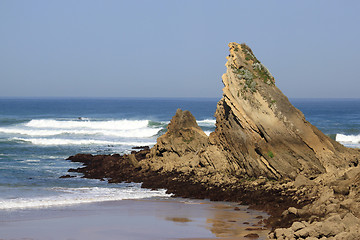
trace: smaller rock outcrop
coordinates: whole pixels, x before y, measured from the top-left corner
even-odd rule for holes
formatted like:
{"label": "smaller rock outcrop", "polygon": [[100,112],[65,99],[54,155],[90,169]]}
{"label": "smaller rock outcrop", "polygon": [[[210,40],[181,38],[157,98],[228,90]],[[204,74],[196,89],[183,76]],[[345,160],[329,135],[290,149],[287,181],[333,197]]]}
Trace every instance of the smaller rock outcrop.
{"label": "smaller rock outcrop", "polygon": [[170,171],[174,170],[184,172],[189,172],[193,168],[202,166],[202,163],[197,155],[208,146],[208,137],[198,125],[194,116],[188,111],[183,111],[179,108],[167,127],[168,131],[157,139],[157,144],[152,148],[149,156],[150,162],[149,164],[153,170],[157,170]]}
{"label": "smaller rock outcrop", "polygon": [[142,187],[153,188],[165,188],[176,196],[202,198],[208,198],[212,200],[233,201],[254,206],[273,215],[267,221],[273,228],[282,226],[269,235],[269,239],[360,239],[360,168],[358,164],[360,157],[360,150],[346,148],[321,132],[307,121],[302,113],[291,104],[285,95],[276,87],[274,78],[269,71],[255,56],[250,48],[245,44],[229,43],[230,53],[227,59],[226,72],[222,77],[224,85],[222,99],[218,102],[216,112],[216,129],[208,137],[198,125],[193,115],[188,111],[177,110],[169,125],[165,134],[159,137],[153,148],[133,152],[129,155],[101,155],[95,156],[88,154],[75,155],[69,160],[83,162],[85,167],[69,171],[82,173],[89,178],[107,179],[111,182],[120,182],[125,181],[142,182]]}
{"label": "smaller rock outcrop", "polygon": [[320,174],[351,166],[356,166],[360,158],[358,152],[344,147],[321,132],[307,121],[302,113],[292,105],[284,94],[276,87],[274,78],[269,71],[255,56],[250,48],[246,44],[229,43],[230,53],[226,64],[227,70],[222,77],[224,85],[222,99],[218,102],[215,115],[216,119],[216,130],[208,136],[200,129],[191,113],[187,111],[178,110],[169,125],[167,133],[160,137],[148,156],[148,166],[152,169],[167,172],[176,171],[185,173],[192,172],[200,176],[215,173],[223,177],[214,181],[230,182],[234,178],[241,177],[255,178],[264,177],[268,179],[295,179],[300,175],[307,179],[314,178]]}

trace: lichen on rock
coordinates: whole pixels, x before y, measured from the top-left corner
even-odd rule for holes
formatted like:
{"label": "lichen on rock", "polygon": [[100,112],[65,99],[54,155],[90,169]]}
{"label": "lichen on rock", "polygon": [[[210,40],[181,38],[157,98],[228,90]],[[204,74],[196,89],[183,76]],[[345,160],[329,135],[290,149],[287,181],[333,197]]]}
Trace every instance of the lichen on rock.
{"label": "lichen on rock", "polygon": [[255,56],[251,49],[245,44],[229,43],[230,54],[227,58],[227,71],[222,77],[224,85],[222,98],[218,103],[215,115],[216,119],[216,130],[208,138],[197,125],[195,119],[189,112],[178,110],[168,127],[168,132],[159,138],[149,157],[154,169],[161,169],[165,171],[170,171],[181,166],[181,171],[203,171],[204,167],[234,176],[258,177],[262,176],[269,179],[295,179],[298,173],[310,178],[325,172],[348,166],[357,161],[357,154],[352,150],[344,147],[321,132],[307,121],[302,113],[291,104],[287,98],[275,85],[275,80],[269,71]]}
{"label": "lichen on rock", "polygon": [[268,239],[360,239],[360,168],[358,164],[360,157],[360,150],[347,148],[328,137],[307,121],[302,113],[292,105],[286,96],[276,87],[274,78],[269,71],[255,56],[251,49],[245,44],[229,43],[230,51],[226,65],[227,69],[222,79],[224,85],[223,96],[219,102],[215,113],[216,121],[215,131],[208,137],[197,124],[195,118],[190,112],[178,109],[167,128],[167,132],[158,138],[153,148],[135,152],[130,155],[94,156],[87,154],[82,154],[69,158],[73,161],[83,162],[86,166],[72,171],[84,173],[85,177],[101,179],[105,178],[112,182],[132,181],[143,182],[143,187],[156,188],[166,188],[176,196],[206,198],[213,200],[239,201],[243,204],[253,204],[270,213],[277,219],[268,220],[269,225],[277,229],[268,235]]}

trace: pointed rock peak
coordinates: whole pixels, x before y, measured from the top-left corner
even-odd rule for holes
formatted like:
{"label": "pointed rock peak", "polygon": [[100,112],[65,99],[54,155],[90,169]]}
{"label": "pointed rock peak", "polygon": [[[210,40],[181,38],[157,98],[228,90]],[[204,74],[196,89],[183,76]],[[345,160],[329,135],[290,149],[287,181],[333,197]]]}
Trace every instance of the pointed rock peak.
{"label": "pointed rock peak", "polygon": [[198,125],[195,118],[191,113],[191,112],[186,110],[184,111],[180,109],[177,109],[176,113],[171,120],[169,125],[167,126],[169,132],[177,132],[182,129],[187,129],[192,128],[201,129]]}
{"label": "pointed rock peak", "polygon": [[244,43],[240,44],[236,43],[230,43],[229,45],[230,49],[229,62],[231,68],[239,74],[244,75],[244,79],[253,78],[251,79],[258,78],[268,85],[275,84],[275,79],[269,71],[255,56],[251,48]]}
{"label": "pointed rock peak", "polygon": [[194,116],[189,111],[185,111],[178,109],[168,125],[168,131],[157,139],[157,142],[151,150],[150,157],[152,160],[152,167],[154,170],[171,171],[175,169],[176,171],[189,172],[195,167],[199,165],[198,153],[201,149],[205,149],[208,144],[208,137],[198,125]]}
{"label": "pointed rock peak", "polygon": [[275,85],[275,80],[270,72],[256,57],[250,47],[244,43],[240,44],[236,43],[229,43],[230,53],[226,60],[228,60],[226,64],[227,69],[226,73],[222,76],[224,87],[223,91],[225,99],[229,106],[233,105],[233,110],[237,110],[242,115],[251,115],[255,112],[265,113],[265,115],[274,115],[282,121],[286,122],[290,118],[303,118],[302,113],[292,106],[288,99]]}
{"label": "pointed rock peak", "polygon": [[250,47],[245,44],[229,43],[230,53],[226,60],[228,60],[226,64],[227,70],[222,78],[224,85],[223,93],[226,98],[235,105],[242,105],[236,109],[246,108],[250,111],[257,109],[265,110],[268,113],[277,115],[280,118],[284,117],[281,113],[290,111],[293,114],[298,114],[298,112],[290,103],[287,98],[275,85],[275,80],[270,72],[256,57]]}
{"label": "pointed rock peak", "polygon": [[230,54],[227,58],[227,69],[222,78],[224,85],[222,98],[218,103],[215,115],[216,119],[216,130],[208,137],[198,125],[195,118],[190,112],[178,109],[168,126],[168,131],[158,138],[149,155],[152,163],[152,168],[157,170],[186,172],[198,170],[202,173],[205,167],[212,171],[233,176],[264,177],[271,179],[295,179],[300,173],[306,177],[311,178],[325,172],[336,171],[340,168],[359,164],[359,153],[346,148],[325,135],[307,121],[302,113],[292,105],[284,94],[276,87],[274,78],[267,69],[255,56],[251,49],[245,44],[230,43]]}
{"label": "pointed rock peak", "polygon": [[269,71],[255,56],[252,50],[245,44],[229,43],[230,53],[226,62],[227,71],[222,77],[224,85],[223,92],[223,97],[218,104],[216,112],[217,128],[211,138],[211,142],[217,142],[219,147],[223,149],[229,161],[238,163],[241,170],[249,176],[265,176],[271,178],[279,178],[283,177],[294,178],[300,170],[310,176],[329,171],[348,165],[351,158],[351,152],[319,131],[316,127],[307,122],[303,114],[290,103],[288,99],[275,85],[275,80]]}

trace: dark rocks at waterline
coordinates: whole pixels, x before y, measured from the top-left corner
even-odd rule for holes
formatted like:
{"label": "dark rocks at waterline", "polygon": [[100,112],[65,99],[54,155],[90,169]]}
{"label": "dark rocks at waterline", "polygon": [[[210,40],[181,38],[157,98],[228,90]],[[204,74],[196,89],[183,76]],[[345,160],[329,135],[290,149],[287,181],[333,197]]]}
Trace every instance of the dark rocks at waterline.
{"label": "dark rocks at waterline", "polygon": [[[143,167],[142,161],[146,161],[146,158],[140,158],[149,154],[149,150],[143,150],[129,155],[122,155],[117,154],[111,155],[102,155],[80,154],[69,157],[68,160],[75,162],[81,162],[85,166],[75,169],[69,169],[70,172],[82,173],[86,178],[97,179],[107,179],[109,183],[133,182],[142,183],[142,188],[155,189],[167,189],[167,193],[171,193],[175,197],[180,197],[202,199],[209,199],[215,201],[223,201],[240,202],[244,205],[249,205],[251,208],[268,212],[272,216],[263,223],[273,227],[278,226],[287,227],[291,225],[293,219],[287,218],[281,219],[280,217],[283,212],[291,206],[300,207],[309,202],[307,201],[298,202],[299,199],[295,196],[293,192],[287,192],[286,189],[265,189],[265,185],[257,186],[251,184],[245,184],[245,179],[241,178],[234,184],[218,184],[199,182],[195,173],[169,172],[153,171],[149,168]],[[134,159],[131,162],[130,158]]]}
{"label": "dark rocks at waterline", "polygon": [[251,233],[246,235],[243,237],[250,239],[258,239],[259,237],[259,235],[255,233]]}
{"label": "dark rocks at waterline", "polygon": [[73,178],[77,176],[73,176],[68,174],[66,175],[61,176],[58,178]]}
{"label": "dark rocks at waterline", "polygon": [[167,128],[167,132],[158,138],[154,147],[134,151],[129,155],[77,155],[69,159],[84,163],[85,167],[70,170],[81,173],[88,178],[106,179],[110,182],[115,183],[126,181],[141,182],[144,188],[163,188],[178,197],[184,197],[238,202],[270,213],[271,217],[264,222],[279,229],[268,235],[269,239],[316,238],[324,236],[339,239],[354,239],[360,235],[360,172],[358,165],[360,158],[360,151],[347,148],[326,136],[306,120],[304,115],[289,102],[287,98],[275,85],[275,80],[268,70],[254,55],[251,49],[245,44],[229,43],[230,53],[226,64],[227,70],[222,79],[224,84],[223,97],[218,103],[215,114],[216,120],[216,129],[208,137],[197,123],[195,118],[190,112],[178,109]]}
{"label": "dark rocks at waterline", "polygon": [[139,150],[148,150],[151,148],[148,146],[134,146],[136,147],[132,147],[132,149]]}

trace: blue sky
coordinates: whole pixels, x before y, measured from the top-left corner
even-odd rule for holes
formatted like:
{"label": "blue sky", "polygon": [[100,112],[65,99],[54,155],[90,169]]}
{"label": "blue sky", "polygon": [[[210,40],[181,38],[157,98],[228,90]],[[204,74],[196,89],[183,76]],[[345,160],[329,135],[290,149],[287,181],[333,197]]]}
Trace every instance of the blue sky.
{"label": "blue sky", "polygon": [[303,1],[210,1],[185,0],[177,1],[149,1],[101,1],[87,0],[37,1],[1,0],[0,5],[0,97],[211,97],[220,98],[222,93],[221,75],[225,72],[225,65],[229,42],[244,42],[250,46],[257,57],[270,71],[274,76],[278,87],[290,98],[306,97],[317,98],[358,98],[360,86],[359,58],[360,54],[360,1],[307,0]]}

